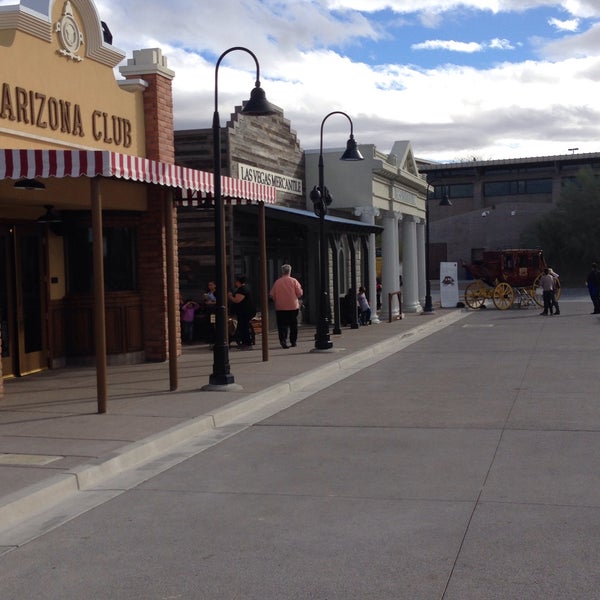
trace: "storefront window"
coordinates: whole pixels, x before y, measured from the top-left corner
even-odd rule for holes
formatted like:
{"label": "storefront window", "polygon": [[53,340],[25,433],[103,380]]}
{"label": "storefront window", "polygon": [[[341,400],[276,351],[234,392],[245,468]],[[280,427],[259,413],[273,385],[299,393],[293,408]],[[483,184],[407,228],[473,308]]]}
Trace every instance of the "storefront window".
{"label": "storefront window", "polygon": [[[135,228],[129,227],[104,227],[103,236],[104,276],[104,283],[106,291],[131,291],[137,289],[136,259],[137,253],[137,238]],[[91,293],[93,289],[93,277],[92,232],[91,227],[77,227],[70,230],[67,236],[68,289],[72,293]]]}

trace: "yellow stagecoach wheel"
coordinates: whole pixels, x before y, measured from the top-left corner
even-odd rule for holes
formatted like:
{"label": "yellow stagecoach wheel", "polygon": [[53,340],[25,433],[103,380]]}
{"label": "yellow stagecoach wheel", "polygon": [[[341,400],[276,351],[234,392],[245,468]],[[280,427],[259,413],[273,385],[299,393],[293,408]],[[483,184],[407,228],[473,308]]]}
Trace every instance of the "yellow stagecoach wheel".
{"label": "yellow stagecoach wheel", "polygon": [[506,282],[502,282],[495,287],[493,293],[493,302],[496,307],[501,310],[505,310],[509,309],[512,305],[514,301],[515,296],[513,288]]}
{"label": "yellow stagecoach wheel", "polygon": [[[540,280],[542,275],[540,273],[535,279],[532,285],[530,294],[534,300],[540,307],[544,307],[543,296],[543,292],[542,288],[540,284]],[[558,300],[558,294],[557,297]]]}
{"label": "yellow stagecoach wheel", "polygon": [[[559,297],[560,299],[561,291],[561,287],[559,278],[556,278],[556,281],[557,285],[555,289],[555,298],[558,302]],[[543,302],[542,305],[543,307]]]}
{"label": "yellow stagecoach wheel", "polygon": [[476,281],[471,283],[466,287],[464,295],[467,306],[473,309],[477,309],[484,305],[486,295],[485,290],[483,286],[480,281]]}

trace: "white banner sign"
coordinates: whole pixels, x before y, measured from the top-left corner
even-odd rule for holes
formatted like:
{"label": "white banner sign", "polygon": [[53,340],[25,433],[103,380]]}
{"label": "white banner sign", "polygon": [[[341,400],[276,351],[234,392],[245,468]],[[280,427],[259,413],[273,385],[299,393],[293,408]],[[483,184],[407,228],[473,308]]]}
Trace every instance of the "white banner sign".
{"label": "white banner sign", "polygon": [[458,274],[456,262],[440,262],[440,297],[441,307],[446,308],[456,308],[459,298]]}

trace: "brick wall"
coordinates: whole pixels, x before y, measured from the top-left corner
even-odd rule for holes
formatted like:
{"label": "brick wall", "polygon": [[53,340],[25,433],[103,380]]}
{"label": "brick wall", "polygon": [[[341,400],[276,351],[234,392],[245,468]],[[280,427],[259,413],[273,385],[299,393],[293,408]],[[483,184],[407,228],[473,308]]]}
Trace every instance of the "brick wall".
{"label": "brick wall", "polygon": [[[142,218],[138,233],[138,270],[140,278],[140,289],[143,301],[144,345],[146,359],[150,361],[165,361],[168,357],[167,286],[167,252],[165,223],[168,213],[166,208],[171,196],[170,192],[157,186],[148,185],[147,190],[147,209]],[[148,84],[143,96],[146,136],[146,158],[167,163],[174,163],[174,133],[172,87],[172,78],[159,72],[153,73],[143,72],[143,78]],[[176,281],[178,280],[177,253],[177,222],[176,209],[172,213],[175,236],[175,257]],[[140,76],[130,71],[125,78],[135,78]]]}

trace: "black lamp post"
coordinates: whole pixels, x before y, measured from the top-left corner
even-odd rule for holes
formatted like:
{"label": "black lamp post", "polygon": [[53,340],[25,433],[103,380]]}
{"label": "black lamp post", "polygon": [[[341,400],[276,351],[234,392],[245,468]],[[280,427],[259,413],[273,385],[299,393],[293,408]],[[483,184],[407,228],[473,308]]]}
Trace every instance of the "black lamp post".
{"label": "black lamp post", "polygon": [[214,212],[216,287],[215,340],[213,348],[213,371],[209,379],[209,390],[221,386],[227,386],[234,383],[234,376],[230,371],[226,322],[227,281],[226,254],[225,216],[221,190],[221,134],[218,109],[218,72],[220,64],[224,57],[232,51],[241,50],[251,55],[256,65],[256,82],[248,101],[243,107],[242,114],[249,115],[268,115],[276,112],[274,108],[266,99],[265,91],[260,87],[260,69],[258,61],[253,52],[243,47],[233,47],[222,53],[216,64],[215,72],[213,130]]}
{"label": "black lamp post", "polygon": [[320,151],[318,165],[318,178],[319,182],[310,193],[310,197],[314,204],[314,212],[319,218],[319,231],[320,235],[319,250],[320,291],[319,304],[319,312],[315,340],[315,350],[329,350],[333,345],[330,339],[329,330],[329,300],[327,280],[328,274],[327,248],[324,223],[327,212],[327,207],[332,203],[332,198],[324,183],[323,136],[324,123],[331,115],[338,114],[345,116],[350,121],[350,134],[345,151],[339,160],[356,161],[363,160],[353,135],[353,124],[351,119],[346,113],[339,111],[334,111],[325,116],[321,124],[320,133]]}
{"label": "black lamp post", "polygon": [[[424,313],[434,313],[432,302],[430,276],[430,222],[429,199],[429,186],[425,203],[426,210],[425,247],[426,288],[425,303],[423,310]],[[452,206],[445,188],[445,185],[442,189],[442,198],[439,204],[441,206]]]}

